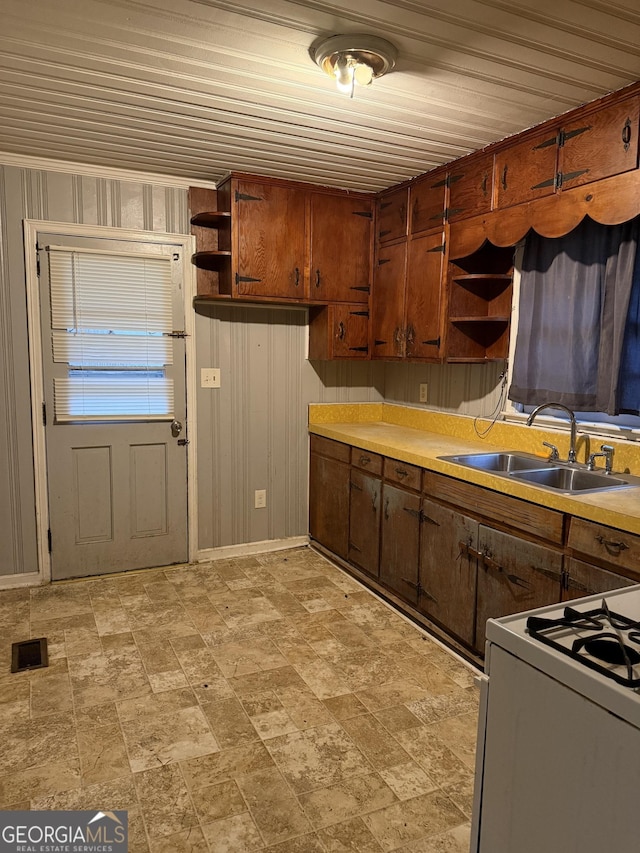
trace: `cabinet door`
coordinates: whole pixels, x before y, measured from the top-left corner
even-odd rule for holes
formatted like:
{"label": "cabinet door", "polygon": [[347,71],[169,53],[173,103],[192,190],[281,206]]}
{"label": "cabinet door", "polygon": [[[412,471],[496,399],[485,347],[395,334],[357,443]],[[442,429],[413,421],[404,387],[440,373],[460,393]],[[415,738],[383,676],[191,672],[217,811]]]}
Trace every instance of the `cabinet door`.
{"label": "cabinet door", "polygon": [[405,187],[382,195],[378,201],[377,232],[377,239],[380,244],[405,237],[407,233],[407,220],[409,189]]}
{"label": "cabinet door", "polygon": [[348,558],[350,562],[374,576],[378,576],[380,521],[381,489],[381,482],[379,478],[368,475],[358,470],[352,469],[350,483],[350,513]]}
{"label": "cabinet door", "polygon": [[452,222],[471,216],[483,214],[491,210],[493,175],[493,153],[474,157],[464,158],[459,165],[454,164],[448,173],[449,191],[449,200],[447,208],[447,221]]}
{"label": "cabinet door", "polygon": [[468,645],[472,647],[474,638],[476,591],[478,522],[457,512],[425,499],[422,506],[422,522],[421,527],[419,609]]}
{"label": "cabinet door", "polygon": [[371,354],[373,358],[403,357],[404,351],[404,299],[407,251],[407,242],[380,247],[376,266],[371,306],[371,316],[373,344]]}
{"label": "cabinet door", "polygon": [[438,359],[441,339],[441,296],[443,288],[444,250],[445,246],[443,233],[438,233],[411,239],[408,249],[405,307],[406,348],[405,353],[407,357]]}
{"label": "cabinet door", "polygon": [[305,195],[303,191],[274,184],[238,181],[233,198],[232,220],[237,239],[235,291],[238,295],[304,300],[305,295],[304,273],[305,255]]}
{"label": "cabinet door", "polygon": [[369,298],[371,265],[370,261],[373,212],[373,204],[371,200],[317,193],[311,193],[311,214],[310,299],[315,301],[367,303]]}
{"label": "cabinet door", "polygon": [[616,573],[573,558],[568,559],[565,574],[565,583],[563,589],[562,600],[565,601],[597,593],[602,593],[632,585],[637,582]]}
{"label": "cabinet door", "polygon": [[398,594],[402,598],[413,605],[417,603],[421,498],[385,482],[383,486],[382,504],[380,568],[379,578],[381,582]]}
{"label": "cabinet door", "polygon": [[566,189],[615,175],[636,168],[638,159],[639,98],[635,97],[601,110],[568,124],[562,128],[563,143],[560,149],[559,168],[562,176],[561,187]]}
{"label": "cabinet door", "polygon": [[478,572],[477,601],[476,650],[483,651],[485,643],[485,629],[487,619],[500,617],[560,601],[563,563],[563,556],[561,552],[492,529],[481,525],[479,533],[479,550],[482,555],[479,561]]}
{"label": "cabinet door", "polygon": [[309,521],[310,536],[336,555],[346,559],[348,554],[349,512],[349,465],[339,460],[325,457],[312,452],[310,458]]}
{"label": "cabinet door", "polygon": [[313,360],[350,359],[368,359],[368,340],[369,312],[365,306],[336,303],[321,307],[311,307],[309,311],[309,358]]}
{"label": "cabinet door", "polygon": [[547,195],[555,193],[555,184],[557,149],[557,128],[552,128],[544,133],[504,149],[495,155],[495,170],[494,174],[496,207],[500,208],[507,207]]}
{"label": "cabinet door", "polygon": [[436,228],[444,223],[445,207],[446,177],[444,170],[438,170],[431,173],[425,174],[412,185],[410,191],[410,208],[411,214],[410,233],[413,234]]}

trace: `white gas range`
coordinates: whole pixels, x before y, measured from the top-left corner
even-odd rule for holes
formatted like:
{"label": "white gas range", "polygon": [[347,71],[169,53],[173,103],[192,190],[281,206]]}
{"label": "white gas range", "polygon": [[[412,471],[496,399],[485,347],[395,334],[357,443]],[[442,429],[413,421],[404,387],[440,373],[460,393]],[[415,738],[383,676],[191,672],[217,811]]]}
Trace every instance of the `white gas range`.
{"label": "white gas range", "polygon": [[481,700],[471,853],[600,853],[604,850],[629,853],[640,850],[640,599],[640,585],[487,622],[486,675],[481,678]]}

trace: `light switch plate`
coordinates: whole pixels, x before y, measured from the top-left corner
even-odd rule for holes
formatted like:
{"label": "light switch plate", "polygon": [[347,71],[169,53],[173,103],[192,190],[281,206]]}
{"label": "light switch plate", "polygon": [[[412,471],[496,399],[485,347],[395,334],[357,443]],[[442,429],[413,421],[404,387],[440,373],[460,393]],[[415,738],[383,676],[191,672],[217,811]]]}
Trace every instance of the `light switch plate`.
{"label": "light switch plate", "polygon": [[255,495],[254,504],[255,508],[262,508],[266,507],[266,489],[260,490],[255,490]]}
{"label": "light switch plate", "polygon": [[220,388],[221,385],[220,368],[201,368],[201,388]]}

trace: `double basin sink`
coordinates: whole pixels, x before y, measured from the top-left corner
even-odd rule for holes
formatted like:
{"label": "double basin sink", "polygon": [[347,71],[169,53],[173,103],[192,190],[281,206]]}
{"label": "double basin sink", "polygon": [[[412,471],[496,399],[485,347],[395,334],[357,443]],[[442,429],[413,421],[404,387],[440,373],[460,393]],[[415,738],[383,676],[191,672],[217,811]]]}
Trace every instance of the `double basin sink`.
{"label": "double basin sink", "polygon": [[545,460],[535,456],[514,452],[494,452],[444,456],[440,459],[526,483],[566,494],[580,494],[610,490],[639,485],[640,479],[631,477],[626,478],[589,470],[574,464],[566,464]]}

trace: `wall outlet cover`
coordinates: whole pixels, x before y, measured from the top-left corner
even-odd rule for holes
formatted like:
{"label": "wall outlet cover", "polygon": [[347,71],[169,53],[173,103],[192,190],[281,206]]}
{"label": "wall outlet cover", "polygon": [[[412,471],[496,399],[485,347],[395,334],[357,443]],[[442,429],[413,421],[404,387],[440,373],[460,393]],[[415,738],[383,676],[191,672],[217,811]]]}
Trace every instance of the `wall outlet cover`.
{"label": "wall outlet cover", "polygon": [[419,386],[419,402],[428,402],[428,383],[421,383]]}
{"label": "wall outlet cover", "polygon": [[255,508],[262,508],[266,507],[266,489],[260,490],[255,490],[255,499],[254,504]]}
{"label": "wall outlet cover", "polygon": [[219,388],[221,385],[220,368],[201,368],[201,388]]}

